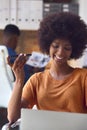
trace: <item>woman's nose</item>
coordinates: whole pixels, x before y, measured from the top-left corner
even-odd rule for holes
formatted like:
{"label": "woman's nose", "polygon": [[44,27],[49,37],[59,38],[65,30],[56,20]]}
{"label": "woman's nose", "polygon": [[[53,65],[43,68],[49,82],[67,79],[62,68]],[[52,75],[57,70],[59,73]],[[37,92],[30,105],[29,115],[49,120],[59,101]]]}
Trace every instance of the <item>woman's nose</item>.
{"label": "woman's nose", "polygon": [[64,57],[64,49],[61,47],[59,47],[57,51],[58,56],[62,57],[63,55]]}

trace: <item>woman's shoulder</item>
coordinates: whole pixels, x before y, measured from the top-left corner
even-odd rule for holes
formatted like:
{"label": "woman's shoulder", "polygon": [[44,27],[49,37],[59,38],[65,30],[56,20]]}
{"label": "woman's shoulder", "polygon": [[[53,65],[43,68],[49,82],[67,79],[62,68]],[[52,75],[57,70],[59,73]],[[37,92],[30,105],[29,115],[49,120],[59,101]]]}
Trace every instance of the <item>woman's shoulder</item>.
{"label": "woman's shoulder", "polygon": [[35,73],[30,77],[33,78],[39,78],[47,76],[49,74],[49,70],[48,69],[40,72]]}
{"label": "woman's shoulder", "polygon": [[83,75],[87,75],[87,69],[85,68],[75,68],[76,75],[78,72],[78,74]]}
{"label": "woman's shoulder", "polygon": [[36,84],[39,84],[45,81],[46,78],[50,76],[48,76],[49,74],[49,70],[43,70],[45,71],[35,73],[29,78],[28,82],[31,83],[36,86]]}

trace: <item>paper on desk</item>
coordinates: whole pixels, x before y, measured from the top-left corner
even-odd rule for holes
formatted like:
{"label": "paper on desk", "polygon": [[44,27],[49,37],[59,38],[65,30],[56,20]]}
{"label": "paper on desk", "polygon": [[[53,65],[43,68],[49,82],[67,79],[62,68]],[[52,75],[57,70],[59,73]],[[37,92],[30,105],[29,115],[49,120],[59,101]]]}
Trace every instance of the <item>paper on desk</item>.
{"label": "paper on desk", "polygon": [[35,67],[42,68],[46,66],[50,59],[51,58],[47,55],[41,54],[43,53],[36,52],[32,52],[32,54],[27,61],[26,64],[30,64],[28,65]]}

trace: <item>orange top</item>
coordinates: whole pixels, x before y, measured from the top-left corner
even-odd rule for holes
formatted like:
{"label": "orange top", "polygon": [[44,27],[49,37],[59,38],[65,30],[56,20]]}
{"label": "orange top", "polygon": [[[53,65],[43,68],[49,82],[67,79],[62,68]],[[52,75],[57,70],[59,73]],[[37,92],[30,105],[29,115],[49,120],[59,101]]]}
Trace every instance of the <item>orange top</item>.
{"label": "orange top", "polygon": [[82,69],[76,68],[72,73],[71,75],[70,75],[66,78],[62,80],[55,80],[50,74],[49,70],[45,70],[44,72],[40,72],[33,75],[31,77],[25,85],[23,89],[23,92],[22,97],[29,102],[28,108],[32,108],[34,104],[36,104],[38,109],[45,110],[62,111],[83,113],[87,113],[87,69]]}

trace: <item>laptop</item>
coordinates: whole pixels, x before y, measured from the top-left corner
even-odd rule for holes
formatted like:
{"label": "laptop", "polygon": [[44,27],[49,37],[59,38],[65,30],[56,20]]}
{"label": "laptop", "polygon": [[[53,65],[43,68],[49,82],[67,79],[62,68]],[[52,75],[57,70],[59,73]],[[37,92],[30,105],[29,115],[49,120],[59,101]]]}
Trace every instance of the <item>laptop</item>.
{"label": "laptop", "polygon": [[20,130],[87,130],[87,114],[83,114],[63,112],[46,111],[42,110],[36,110],[32,109],[34,110],[28,109],[22,109],[21,112],[21,119]]}

